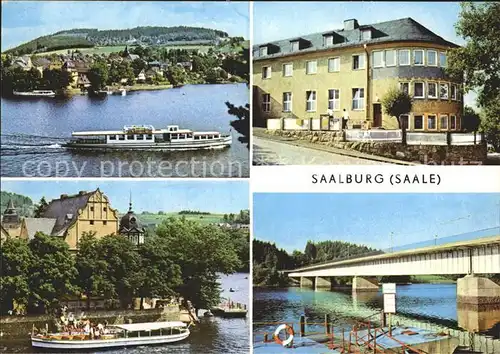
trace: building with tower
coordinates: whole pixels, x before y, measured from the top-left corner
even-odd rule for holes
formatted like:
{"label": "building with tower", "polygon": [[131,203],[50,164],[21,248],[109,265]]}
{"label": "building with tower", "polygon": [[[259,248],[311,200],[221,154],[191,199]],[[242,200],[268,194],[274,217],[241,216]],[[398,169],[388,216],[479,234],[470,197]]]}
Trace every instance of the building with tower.
{"label": "building with tower", "polygon": [[132,200],[130,199],[128,212],[121,218],[119,227],[118,234],[129,239],[134,245],[139,245],[144,243],[145,228],[139,222],[138,218],[135,214],[132,209]]}

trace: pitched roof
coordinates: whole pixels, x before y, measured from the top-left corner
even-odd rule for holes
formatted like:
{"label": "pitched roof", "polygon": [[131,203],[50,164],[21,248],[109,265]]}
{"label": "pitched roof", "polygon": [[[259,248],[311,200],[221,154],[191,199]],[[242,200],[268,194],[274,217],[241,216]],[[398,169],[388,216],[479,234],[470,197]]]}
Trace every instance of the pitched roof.
{"label": "pitched roof", "polygon": [[89,198],[97,191],[91,191],[93,192],[81,193],[70,196],[65,196],[59,199],[55,199],[50,202],[46,208],[42,216],[44,218],[56,219],[56,221],[52,231],[52,235],[62,235],[77,219],[79,210],[85,207],[89,200]]}
{"label": "pitched roof", "polygon": [[32,60],[33,66],[37,67],[41,67],[45,68],[50,66],[51,62],[51,61],[45,58],[41,57],[34,57]]}
{"label": "pitched roof", "polygon": [[41,232],[47,235],[52,235],[54,227],[56,223],[57,219],[53,218],[25,218],[24,220],[26,227],[28,236],[28,240],[34,239],[34,235],[38,232]]}
{"label": "pitched roof", "polygon": [[[434,43],[452,47],[458,47],[459,46],[442,38],[411,18],[401,19],[366,25],[350,30],[343,29],[304,35],[298,38],[296,37],[260,44],[254,45],[252,50],[257,52],[254,56],[254,60],[260,60],[291,55],[318,51],[323,50],[330,50],[333,48],[341,48],[366,44],[385,43],[407,41]],[[292,51],[292,46],[291,41],[300,40],[308,46],[299,50]],[[268,51],[268,55],[259,57],[258,49],[264,46],[269,46],[276,49],[275,51]],[[334,34],[334,44],[326,46],[323,39],[325,34]],[[361,31],[371,28],[372,32],[371,39],[363,40]]]}

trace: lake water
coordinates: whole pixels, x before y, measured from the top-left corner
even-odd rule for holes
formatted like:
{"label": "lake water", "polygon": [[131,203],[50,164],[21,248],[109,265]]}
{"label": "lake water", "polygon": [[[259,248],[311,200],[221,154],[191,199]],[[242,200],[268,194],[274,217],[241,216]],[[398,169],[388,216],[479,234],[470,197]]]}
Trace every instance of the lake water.
{"label": "lake water", "polygon": [[178,88],[164,90],[131,92],[124,96],[115,95],[102,99],[93,99],[86,96],[75,96],[68,100],[44,99],[1,99],[1,119],[1,162],[2,176],[17,177],[166,177],[249,177],[249,149],[237,139],[242,136],[232,128],[233,143],[231,147],[221,150],[180,151],[170,152],[81,152],[70,151],[60,146],[70,137],[72,131],[101,130],[120,130],[125,125],[137,125],[150,124],[160,129],[172,124],[193,130],[229,132],[230,121],[238,118],[228,114],[225,102],[228,101],[238,106],[249,102],[249,90],[245,84],[228,84],[224,85],[188,85]]}
{"label": "lake water", "polygon": [[[254,295],[253,304],[253,341],[262,342],[264,332],[273,333],[279,323],[293,323],[297,330],[301,314],[305,314],[307,323],[323,323],[325,314],[330,314],[335,330],[342,328],[351,329],[356,320],[367,319],[375,320],[380,318],[380,313],[383,308],[383,296],[381,292],[363,293],[354,294],[350,291],[315,291],[311,289],[302,289],[293,287],[285,289],[266,289],[256,288],[252,291]],[[480,312],[470,309],[457,308],[456,299],[456,284],[413,284],[411,285],[397,286],[397,314],[393,318],[393,325],[397,322],[403,325],[410,325],[437,331],[449,329],[451,334],[458,337],[462,345],[483,353],[500,353],[500,308],[486,308]],[[308,325],[306,331],[325,333],[324,326],[314,325]]]}
{"label": "lake water", "polygon": [[[185,341],[166,345],[156,346],[145,346],[114,350],[107,350],[102,353],[111,354],[119,354],[125,352],[131,354],[162,353],[182,353],[189,354],[193,353],[216,354],[238,353],[246,354],[250,352],[250,322],[248,318],[223,319],[218,317],[210,318],[204,318],[200,316],[201,322],[190,329],[191,334]],[[242,303],[248,306],[249,302],[249,287],[248,274],[244,273],[237,273],[227,276],[222,276],[221,281],[221,286],[223,290],[222,296],[236,302]],[[0,343],[0,352],[9,353],[35,353],[36,351],[32,349],[28,333],[26,337],[20,338],[1,339]],[[227,292],[232,287],[236,292]],[[200,310],[200,315],[205,311]]]}

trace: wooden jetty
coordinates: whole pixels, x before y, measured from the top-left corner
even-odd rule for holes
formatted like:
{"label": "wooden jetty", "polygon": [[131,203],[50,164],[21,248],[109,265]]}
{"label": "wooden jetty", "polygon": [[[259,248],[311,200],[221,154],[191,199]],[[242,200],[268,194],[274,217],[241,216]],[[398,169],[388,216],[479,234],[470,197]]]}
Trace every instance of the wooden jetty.
{"label": "wooden jetty", "polygon": [[[270,327],[271,331],[267,332],[254,332],[254,353],[289,353],[292,348],[294,353],[360,353],[364,352],[377,353],[416,353],[420,354],[429,353],[452,354],[457,349],[459,342],[458,338],[451,336],[447,333],[439,332],[439,333],[414,327],[392,326],[374,327],[371,322],[359,322],[350,329],[342,328],[335,329],[332,324],[329,315],[325,315],[325,321],[321,323],[306,323],[305,316],[301,316],[299,324],[287,323],[287,331],[283,331],[277,338],[274,330],[281,324],[275,324]],[[306,332],[306,325],[323,326],[324,332]],[[283,346],[284,342],[290,342],[287,346]],[[294,338],[289,341],[290,335]]]}

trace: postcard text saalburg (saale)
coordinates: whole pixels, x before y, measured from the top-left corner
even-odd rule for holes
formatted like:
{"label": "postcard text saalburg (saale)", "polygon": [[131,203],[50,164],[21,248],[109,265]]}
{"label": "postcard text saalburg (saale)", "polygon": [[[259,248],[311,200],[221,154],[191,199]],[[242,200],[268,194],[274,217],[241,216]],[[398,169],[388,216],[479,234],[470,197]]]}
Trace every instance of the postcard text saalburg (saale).
{"label": "postcard text saalburg (saale)", "polygon": [[386,174],[378,173],[380,174],[347,173],[345,174],[340,173],[336,174],[312,174],[312,184],[384,184],[387,180],[391,185],[416,184],[431,184],[440,185],[441,181],[440,174],[432,173],[424,174],[426,173],[416,174],[408,173]]}

